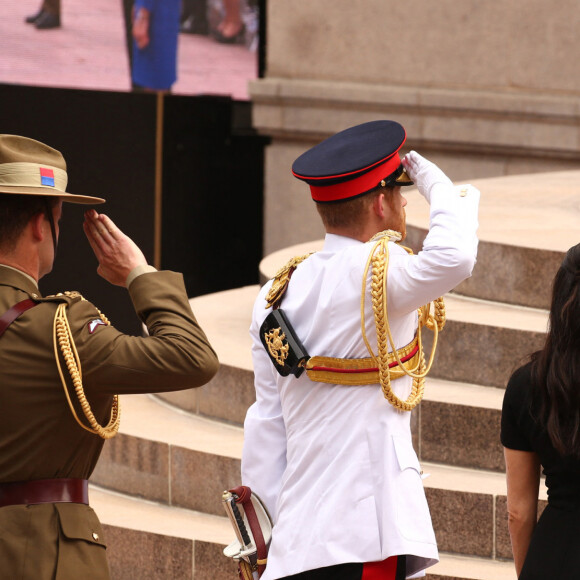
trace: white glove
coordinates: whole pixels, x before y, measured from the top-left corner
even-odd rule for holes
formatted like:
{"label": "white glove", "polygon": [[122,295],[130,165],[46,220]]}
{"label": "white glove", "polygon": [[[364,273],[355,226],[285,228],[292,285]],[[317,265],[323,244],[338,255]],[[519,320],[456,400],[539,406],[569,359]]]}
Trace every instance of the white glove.
{"label": "white glove", "polygon": [[420,193],[424,196],[426,200],[430,203],[432,188],[439,183],[452,186],[452,182],[443,172],[440,168],[420,155],[416,151],[411,151],[403,158],[402,162],[408,175],[416,184]]}

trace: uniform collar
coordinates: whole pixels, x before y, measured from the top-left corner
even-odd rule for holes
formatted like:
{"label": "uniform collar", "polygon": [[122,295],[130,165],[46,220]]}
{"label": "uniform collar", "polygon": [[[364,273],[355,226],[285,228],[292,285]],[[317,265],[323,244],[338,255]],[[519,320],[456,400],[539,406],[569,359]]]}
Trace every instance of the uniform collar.
{"label": "uniform collar", "polygon": [[32,295],[32,294],[37,295],[39,292],[37,281],[29,275],[11,266],[0,264],[0,285],[8,285],[22,290]]}
{"label": "uniform collar", "polygon": [[362,242],[353,238],[348,237],[335,234],[327,233],[324,240],[323,251],[330,252],[336,252],[348,247],[356,245],[361,245]]}

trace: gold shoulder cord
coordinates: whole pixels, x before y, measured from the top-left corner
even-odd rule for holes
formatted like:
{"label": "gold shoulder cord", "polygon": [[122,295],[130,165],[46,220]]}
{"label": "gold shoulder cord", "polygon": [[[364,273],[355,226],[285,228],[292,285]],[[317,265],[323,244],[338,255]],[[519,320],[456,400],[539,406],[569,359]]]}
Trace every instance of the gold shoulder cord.
{"label": "gold shoulder cord", "polygon": [[266,309],[280,303],[281,300],[288,286],[292,273],[300,263],[313,254],[313,252],[300,256],[294,257],[281,268],[277,272],[274,277],[272,285],[266,296]]}
{"label": "gold shoulder cord", "polygon": [[[55,358],[66,397],[71,411],[78,424],[84,429],[105,439],[110,439],[117,434],[120,422],[120,411],[118,395],[114,395],[110,419],[108,424],[104,427],[99,424],[94,415],[87,400],[82,383],[82,372],[80,360],[66,314],[67,302],[58,305],[53,324]],[[60,363],[58,347],[60,348],[72,380],[82,410],[91,427],[87,426],[81,422],[76,413],[68,392],[67,384]],[[105,324],[110,325],[108,320],[99,310],[99,315]]]}
{"label": "gold shoulder cord", "polygon": [[[430,314],[430,303],[419,309],[419,322],[417,332],[419,355],[419,362],[413,370],[407,370],[402,363],[396,349],[388,321],[386,284],[389,259],[388,241],[398,242],[401,238],[401,234],[392,230],[386,230],[375,235],[371,240],[376,242],[368,258],[363,277],[361,301],[361,326],[363,338],[368,351],[378,367],[380,382],[385,398],[396,408],[402,411],[411,411],[423,399],[425,378],[430,370],[432,365],[437,344],[438,334],[445,324],[445,310],[443,298],[439,298],[434,301],[434,313]],[[392,389],[389,372],[388,357],[389,344],[399,367],[414,380],[410,396],[404,401],[397,397]],[[366,336],[365,325],[365,306],[366,284],[369,269],[371,265],[371,295],[377,335],[378,357],[374,354]],[[425,326],[434,332],[433,346],[430,355],[428,364],[426,366],[421,334],[421,326]],[[412,253],[410,249],[404,248],[407,252]]]}

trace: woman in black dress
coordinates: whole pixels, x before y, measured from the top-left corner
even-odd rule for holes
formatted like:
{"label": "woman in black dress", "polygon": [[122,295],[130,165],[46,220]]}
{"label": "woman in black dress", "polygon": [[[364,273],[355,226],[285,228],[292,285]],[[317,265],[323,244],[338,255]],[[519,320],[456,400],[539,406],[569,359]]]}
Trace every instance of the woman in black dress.
{"label": "woman in black dress", "polygon": [[[516,569],[519,580],[567,580],[580,578],[580,243],[568,251],[554,279],[549,328],[544,348],[531,356],[531,361],[516,371],[509,380],[504,399],[501,426],[501,439],[505,452],[507,483],[508,523]],[[548,492],[548,505],[537,523],[537,506],[541,467],[545,475]]]}

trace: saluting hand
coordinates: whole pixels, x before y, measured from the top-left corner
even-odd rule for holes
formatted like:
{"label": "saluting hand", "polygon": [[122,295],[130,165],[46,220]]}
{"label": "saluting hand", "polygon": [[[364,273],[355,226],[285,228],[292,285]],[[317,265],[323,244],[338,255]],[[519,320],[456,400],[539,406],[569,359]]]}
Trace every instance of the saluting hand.
{"label": "saluting hand", "polygon": [[84,231],[99,263],[97,270],[98,274],[112,284],[125,287],[128,274],[136,267],[147,264],[147,260],[138,246],[116,226],[110,218],[104,214],[99,214],[92,208],[85,213],[85,220],[83,224]]}
{"label": "saluting hand", "polygon": [[430,204],[432,188],[437,184],[453,185],[451,181],[439,167],[432,162],[423,157],[415,151],[411,151],[403,158],[402,163],[406,171],[410,177],[416,184],[420,193],[424,196]]}

